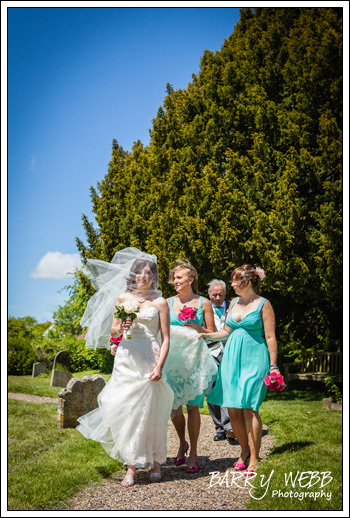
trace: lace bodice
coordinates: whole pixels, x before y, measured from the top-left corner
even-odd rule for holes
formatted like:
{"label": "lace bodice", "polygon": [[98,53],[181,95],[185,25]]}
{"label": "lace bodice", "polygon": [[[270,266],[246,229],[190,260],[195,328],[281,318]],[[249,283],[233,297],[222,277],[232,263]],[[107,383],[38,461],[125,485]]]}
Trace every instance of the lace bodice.
{"label": "lace bodice", "polygon": [[143,308],[139,311],[137,318],[133,322],[131,328],[131,339],[123,338],[118,347],[116,358],[116,365],[121,368],[121,363],[125,363],[125,367],[127,367],[127,363],[131,362],[133,368],[137,369],[139,372],[143,371],[149,374],[150,372],[157,363],[159,358],[160,344],[158,340],[158,334],[160,329],[159,314],[157,307],[152,306]]}
{"label": "lace bodice", "polygon": [[131,328],[133,337],[141,337],[145,335],[148,337],[151,335],[154,337],[157,337],[160,328],[159,317],[159,313],[157,308],[153,306],[143,308],[137,313],[138,317],[134,320]]}

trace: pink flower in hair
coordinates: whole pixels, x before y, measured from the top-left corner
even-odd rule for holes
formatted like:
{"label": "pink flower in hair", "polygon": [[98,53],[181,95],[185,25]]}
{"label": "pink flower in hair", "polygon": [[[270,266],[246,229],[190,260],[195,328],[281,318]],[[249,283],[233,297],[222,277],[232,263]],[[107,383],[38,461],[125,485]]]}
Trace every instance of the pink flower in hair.
{"label": "pink flower in hair", "polygon": [[260,267],[257,267],[255,270],[261,281],[265,278],[265,274],[264,270]]}

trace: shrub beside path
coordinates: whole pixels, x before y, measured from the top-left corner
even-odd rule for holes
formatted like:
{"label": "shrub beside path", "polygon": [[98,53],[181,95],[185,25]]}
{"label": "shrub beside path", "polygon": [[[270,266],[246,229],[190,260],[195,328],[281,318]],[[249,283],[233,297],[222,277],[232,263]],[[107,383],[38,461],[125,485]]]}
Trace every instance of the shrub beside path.
{"label": "shrub beside path", "polygon": [[[83,488],[74,495],[65,506],[57,506],[57,510],[150,510],[244,510],[249,497],[250,484],[245,485],[246,479],[243,475],[232,484],[233,462],[237,460],[240,450],[238,444],[231,445],[227,440],[217,442],[213,441],[215,430],[211,417],[207,415],[201,415],[201,428],[198,447],[199,455],[199,472],[195,474],[186,474],[186,464],[176,468],[173,463],[173,457],[177,454],[178,440],[174,427],[170,421],[168,425],[168,455],[166,464],[162,466],[162,480],[158,483],[149,483],[149,470],[141,469],[137,470],[134,487],[124,489],[120,484],[125,472],[117,472],[103,481],[99,486],[93,485]],[[260,455],[263,461],[267,458],[275,441],[273,436],[269,434],[266,425],[263,425],[263,435]],[[25,400],[29,402],[55,403],[58,399],[22,394],[9,394],[9,398]],[[211,477],[210,472],[219,472],[222,485],[217,484],[210,487]],[[255,484],[250,478],[249,483]]]}

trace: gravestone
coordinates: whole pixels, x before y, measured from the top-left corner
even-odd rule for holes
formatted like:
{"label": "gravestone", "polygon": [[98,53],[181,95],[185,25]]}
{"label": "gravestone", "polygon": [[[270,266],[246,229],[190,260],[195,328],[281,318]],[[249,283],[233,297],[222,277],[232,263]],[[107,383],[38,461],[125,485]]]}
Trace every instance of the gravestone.
{"label": "gravestone", "polygon": [[77,419],[83,415],[93,410],[98,407],[97,397],[106,384],[104,378],[97,374],[90,376],[85,376],[82,378],[74,378],[69,381],[65,389],[61,389],[58,395],[59,396],[58,411],[58,420],[57,424],[58,428],[75,428],[78,424]]}
{"label": "gravestone", "polygon": [[[50,386],[55,386],[66,387],[67,384],[72,377],[72,375],[69,371],[70,365],[70,356],[68,351],[64,350],[56,354],[53,366],[51,379]],[[61,370],[56,368],[57,364],[61,366]]]}
{"label": "gravestone", "polygon": [[323,398],[322,401],[322,408],[334,410],[342,410],[342,403],[337,403],[331,398]]}
{"label": "gravestone", "polygon": [[32,373],[32,377],[35,377],[43,373],[46,373],[47,369],[46,365],[44,363],[40,362],[33,364]]}

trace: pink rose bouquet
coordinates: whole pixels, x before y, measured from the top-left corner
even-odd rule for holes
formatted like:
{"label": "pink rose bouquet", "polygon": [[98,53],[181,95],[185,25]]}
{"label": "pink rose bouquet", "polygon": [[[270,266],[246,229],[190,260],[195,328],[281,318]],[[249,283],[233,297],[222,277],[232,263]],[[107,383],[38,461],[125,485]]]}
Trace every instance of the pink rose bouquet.
{"label": "pink rose bouquet", "polygon": [[191,319],[195,319],[197,314],[197,310],[196,308],[184,306],[180,312],[178,316],[179,321],[186,321]]}
{"label": "pink rose bouquet", "polygon": [[272,372],[271,374],[265,377],[264,382],[268,389],[279,392],[283,391],[286,387],[283,376],[280,374],[275,373],[277,372]]}

